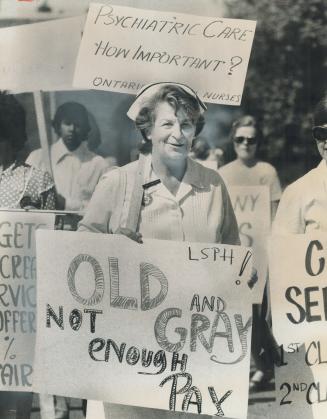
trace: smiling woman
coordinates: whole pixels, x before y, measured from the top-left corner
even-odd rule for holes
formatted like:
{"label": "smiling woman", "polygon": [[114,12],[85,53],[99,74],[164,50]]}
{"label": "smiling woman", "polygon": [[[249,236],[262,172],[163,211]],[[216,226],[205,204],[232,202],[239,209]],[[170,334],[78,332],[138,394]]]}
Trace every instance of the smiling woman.
{"label": "smiling woman", "polygon": [[[205,106],[192,89],[185,85],[174,83],[156,83],[144,87],[138,95],[127,114],[140,130],[145,142],[140,163],[134,162],[105,174],[96,188],[79,228],[80,231],[123,234],[136,241],[142,242],[142,237],[147,238],[208,243],[239,244],[238,227],[225,184],[218,173],[190,159],[188,155],[194,139],[203,127]],[[118,405],[110,405],[110,417],[143,418],[148,417],[165,418],[170,416],[162,411],[149,409],[137,409],[127,406],[123,416]],[[126,228],[129,217],[133,194],[135,190],[135,180],[141,172],[141,181],[136,187],[141,188],[142,203],[135,209],[138,221],[136,231]]]}
{"label": "smiling woman", "polygon": [[199,164],[188,157],[194,139],[204,126],[203,114],[206,108],[194,91],[187,86],[175,83],[156,83],[144,87],[138,95],[127,114],[140,130],[145,142],[143,149],[144,157],[142,185],[143,185],[143,199],[138,214],[138,222],[137,231],[132,231],[126,228],[135,177],[138,171],[138,163],[132,163],[106,174],[99,183],[80,225],[80,230],[108,233],[121,233],[141,243],[142,237],[181,241],[234,244],[239,244],[238,230],[236,220],[224,182],[218,173]]}

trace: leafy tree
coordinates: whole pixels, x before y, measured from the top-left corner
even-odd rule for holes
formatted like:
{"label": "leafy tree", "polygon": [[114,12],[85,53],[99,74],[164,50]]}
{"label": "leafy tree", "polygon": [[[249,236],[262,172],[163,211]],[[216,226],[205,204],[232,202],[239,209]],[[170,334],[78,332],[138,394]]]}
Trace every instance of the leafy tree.
{"label": "leafy tree", "polygon": [[296,163],[295,173],[284,174],[284,180],[289,181],[302,174],[315,163],[313,142],[311,140],[311,123],[312,109],[327,89],[327,9],[326,0],[225,0],[228,13],[228,17],[257,20],[257,27],[244,92],[242,105],[244,112],[256,115],[262,123],[266,141],[267,156],[282,168]]}

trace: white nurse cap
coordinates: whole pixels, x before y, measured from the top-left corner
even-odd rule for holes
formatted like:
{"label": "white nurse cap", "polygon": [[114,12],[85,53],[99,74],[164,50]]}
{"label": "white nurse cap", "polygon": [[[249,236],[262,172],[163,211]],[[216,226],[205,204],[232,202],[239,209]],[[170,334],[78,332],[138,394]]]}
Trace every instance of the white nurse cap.
{"label": "white nurse cap", "polygon": [[153,83],[143,86],[136,96],[135,100],[129,109],[127,115],[131,120],[135,121],[137,116],[139,113],[143,105],[146,101],[160,90],[163,86],[168,85],[178,86],[179,87],[192,96],[198,101],[200,109],[200,114],[204,113],[207,109],[206,105],[202,101],[194,90],[186,85],[181,83],[171,82],[160,82],[156,83]]}

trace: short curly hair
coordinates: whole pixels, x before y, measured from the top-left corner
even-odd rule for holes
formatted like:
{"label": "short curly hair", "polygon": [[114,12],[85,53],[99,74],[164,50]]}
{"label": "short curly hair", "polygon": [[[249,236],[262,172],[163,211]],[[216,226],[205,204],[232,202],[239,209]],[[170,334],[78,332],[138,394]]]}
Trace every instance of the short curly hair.
{"label": "short curly hair", "polygon": [[26,113],[24,108],[13,95],[9,94],[5,92],[0,92],[0,136],[3,141],[9,141],[15,153],[16,152],[20,151],[24,146],[27,140],[26,127]]}
{"label": "short curly hair", "polygon": [[60,105],[57,109],[53,120],[52,125],[57,135],[60,136],[61,134],[60,129],[62,121],[71,122],[75,122],[79,124],[84,135],[87,136],[91,128],[89,122],[88,111],[84,106],[79,103],[75,102],[65,102],[64,104]]}
{"label": "short curly hair", "polygon": [[151,151],[152,144],[147,135],[147,131],[152,127],[156,117],[155,112],[156,108],[159,103],[166,102],[172,106],[176,112],[180,109],[184,110],[196,126],[195,135],[196,136],[201,132],[204,126],[205,122],[204,116],[201,113],[200,104],[196,98],[177,85],[168,85],[163,86],[152,96],[144,102],[135,120],[136,127],[139,129],[145,142],[145,143],[140,151],[147,152]]}

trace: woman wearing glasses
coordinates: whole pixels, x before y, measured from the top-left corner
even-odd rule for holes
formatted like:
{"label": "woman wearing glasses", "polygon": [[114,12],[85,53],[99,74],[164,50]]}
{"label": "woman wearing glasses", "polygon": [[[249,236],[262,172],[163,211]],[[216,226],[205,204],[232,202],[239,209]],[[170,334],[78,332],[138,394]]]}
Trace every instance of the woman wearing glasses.
{"label": "woman wearing glasses", "polygon": [[[275,214],[281,194],[281,188],[279,179],[276,170],[271,164],[261,161],[257,158],[257,151],[262,138],[261,130],[255,118],[251,116],[246,115],[235,121],[232,126],[231,137],[236,155],[236,159],[230,163],[222,167],[219,171],[228,186],[265,186],[269,187],[270,192],[271,212],[273,218]],[[256,370],[252,376],[249,385],[250,391],[255,391],[263,389],[272,377],[273,365],[273,361],[268,354],[268,350],[262,355],[262,348],[266,348],[267,333],[269,334],[267,323],[264,318],[266,311],[267,297],[265,292],[262,306],[258,304],[253,304],[252,356],[255,362]]]}
{"label": "woman wearing glasses", "polygon": [[283,194],[273,227],[273,232],[279,234],[299,234],[314,231],[314,230],[327,231],[327,132],[327,93],[322,100],[317,105],[314,112],[312,134],[317,146],[318,151],[322,159],[318,166],[296,181],[287,187]]}
{"label": "woman wearing glasses", "polygon": [[275,215],[281,194],[281,188],[279,179],[275,168],[269,163],[261,161],[257,158],[257,153],[258,147],[262,139],[262,135],[261,130],[256,120],[253,116],[247,115],[241,117],[232,124],[231,138],[236,155],[236,159],[230,163],[222,167],[219,172],[229,186],[268,186],[270,190],[271,209],[272,217]]}

